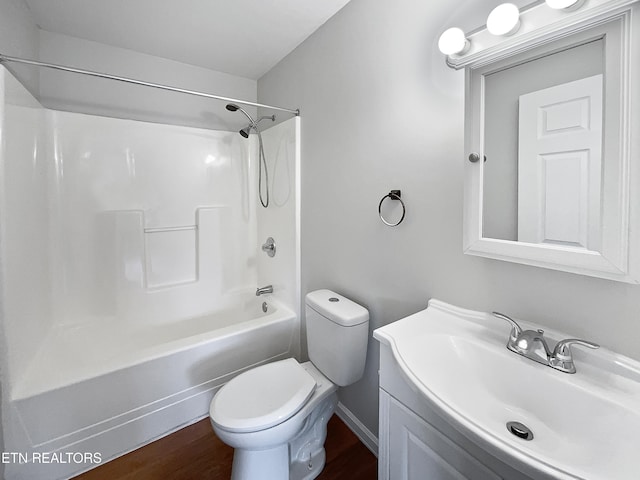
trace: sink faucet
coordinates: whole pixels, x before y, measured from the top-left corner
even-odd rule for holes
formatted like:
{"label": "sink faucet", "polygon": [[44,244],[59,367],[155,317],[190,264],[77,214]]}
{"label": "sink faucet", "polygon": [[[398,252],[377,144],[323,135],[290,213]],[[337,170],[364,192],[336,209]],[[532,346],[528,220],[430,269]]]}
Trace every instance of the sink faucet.
{"label": "sink faucet", "polygon": [[506,315],[493,311],[493,315],[510,323],[511,327],[510,335],[507,344],[507,348],[511,351],[537,362],[566,373],[575,373],[576,369],[573,360],[570,346],[575,344],[594,349],[599,348],[599,345],[588,341],[576,339],[567,339],[559,341],[552,352],[549,348],[542,329],[535,330],[523,330],[515,321]]}
{"label": "sink faucet", "polygon": [[578,339],[565,339],[557,343],[551,358],[550,359],[550,366],[558,370],[568,373],[576,373],[576,368],[572,356],[570,346],[574,344],[583,346],[594,349],[599,348],[599,345],[591,342]]}
{"label": "sink faucet", "polygon": [[264,294],[273,293],[273,286],[271,285],[266,285],[268,286],[256,288],[258,289],[256,291],[256,296],[259,296]]}

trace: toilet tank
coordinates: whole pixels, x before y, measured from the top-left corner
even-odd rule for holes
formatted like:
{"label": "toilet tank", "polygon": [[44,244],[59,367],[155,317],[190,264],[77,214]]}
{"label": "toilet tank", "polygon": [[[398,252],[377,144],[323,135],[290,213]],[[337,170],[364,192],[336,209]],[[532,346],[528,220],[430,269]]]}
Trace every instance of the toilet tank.
{"label": "toilet tank", "polygon": [[351,385],[362,377],[365,365],[368,340],[368,333],[369,315],[368,310],[352,301],[332,291],[324,289],[311,292],[306,295],[306,321],[308,354],[311,361],[318,369],[334,383],[339,386]]}

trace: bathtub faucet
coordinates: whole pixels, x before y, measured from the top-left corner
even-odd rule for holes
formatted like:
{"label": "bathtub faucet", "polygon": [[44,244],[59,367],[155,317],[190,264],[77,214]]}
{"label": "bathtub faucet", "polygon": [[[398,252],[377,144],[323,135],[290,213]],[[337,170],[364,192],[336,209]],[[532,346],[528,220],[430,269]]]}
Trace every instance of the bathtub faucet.
{"label": "bathtub faucet", "polygon": [[269,293],[273,293],[273,286],[271,285],[267,285],[267,286],[259,288],[257,288],[256,292],[256,296],[258,296]]}

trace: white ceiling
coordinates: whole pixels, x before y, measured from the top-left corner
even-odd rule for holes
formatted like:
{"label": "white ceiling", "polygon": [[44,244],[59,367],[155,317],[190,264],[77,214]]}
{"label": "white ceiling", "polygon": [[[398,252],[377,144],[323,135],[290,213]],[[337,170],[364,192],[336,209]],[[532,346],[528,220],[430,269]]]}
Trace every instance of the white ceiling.
{"label": "white ceiling", "polygon": [[25,0],[40,29],[98,42],[257,80],[350,1],[348,0],[77,0]]}

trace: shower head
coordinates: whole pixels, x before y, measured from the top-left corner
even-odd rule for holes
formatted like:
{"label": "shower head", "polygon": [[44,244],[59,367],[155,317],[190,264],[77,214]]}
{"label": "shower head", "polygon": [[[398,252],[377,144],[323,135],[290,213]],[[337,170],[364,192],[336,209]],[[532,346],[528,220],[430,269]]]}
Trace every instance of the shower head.
{"label": "shower head", "polygon": [[251,116],[243,109],[239,106],[235,104],[230,103],[225,106],[228,111],[235,112],[239,110],[241,112],[246,116],[250,123],[248,126],[239,131],[239,132],[244,138],[248,138],[252,128],[257,128],[257,124]]}
{"label": "shower head", "polygon": [[250,125],[244,128],[239,131],[240,135],[244,137],[244,138],[248,138],[252,127],[252,125]]}
{"label": "shower head", "polygon": [[255,129],[257,133],[259,131],[258,128],[259,123],[263,120],[268,119],[272,121],[275,121],[276,116],[274,115],[270,115],[272,116],[264,116],[260,117],[257,121],[253,122],[249,125],[238,132],[245,138],[248,138],[250,133],[251,133],[251,129]]}
{"label": "shower head", "polygon": [[[259,142],[258,159],[259,166],[258,185],[258,194],[261,205],[266,209],[269,205],[269,183],[267,165],[264,153],[263,143],[258,124],[261,121],[265,119],[270,119],[275,122],[275,115],[271,116],[265,116],[261,117],[256,121],[244,110],[236,104],[230,103],[226,105],[226,110],[233,112],[240,111],[246,116],[249,121],[249,125],[239,131],[240,135],[246,139],[248,139],[252,129],[257,133]],[[266,200],[263,199],[263,186],[262,175],[264,169]]]}

